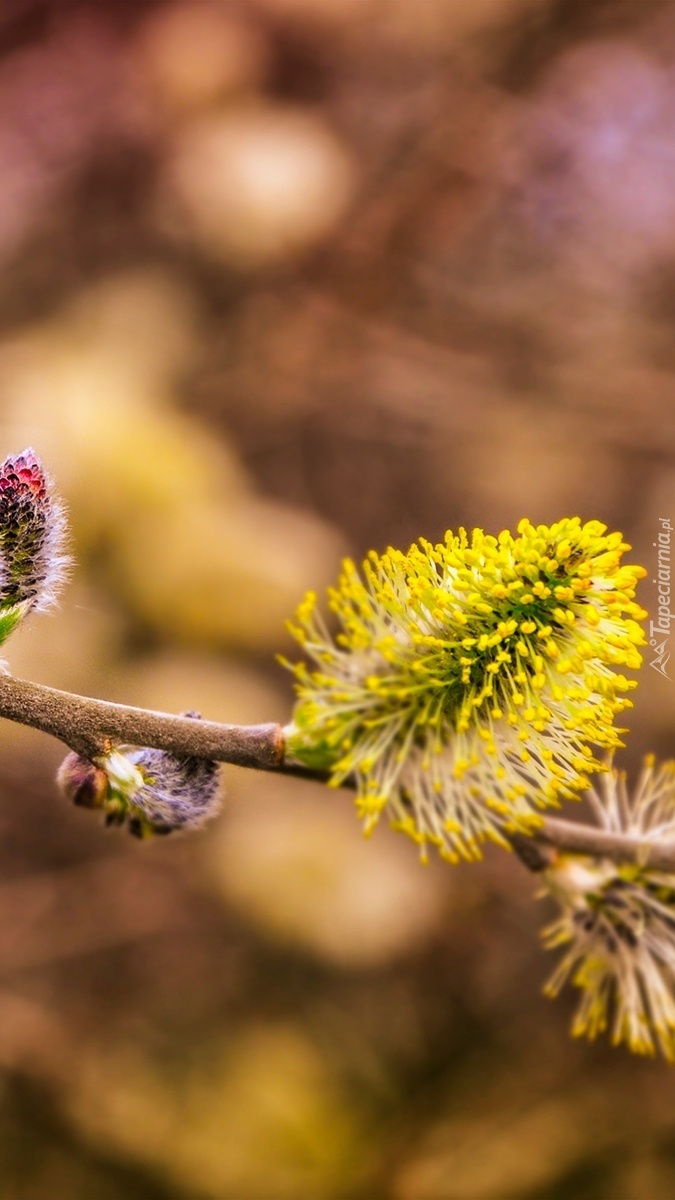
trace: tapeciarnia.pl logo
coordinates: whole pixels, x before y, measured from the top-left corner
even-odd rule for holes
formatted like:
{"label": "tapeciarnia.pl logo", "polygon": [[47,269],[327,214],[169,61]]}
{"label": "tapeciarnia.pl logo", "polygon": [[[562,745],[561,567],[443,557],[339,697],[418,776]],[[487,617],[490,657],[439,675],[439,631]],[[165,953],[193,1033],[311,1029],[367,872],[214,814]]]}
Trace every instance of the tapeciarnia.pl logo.
{"label": "tapeciarnia.pl logo", "polygon": [[669,678],[666,668],[670,657],[669,640],[671,631],[670,623],[675,617],[671,612],[671,546],[672,526],[669,518],[659,518],[661,529],[658,534],[658,540],[653,544],[657,551],[657,562],[656,577],[651,581],[657,585],[657,606],[658,620],[650,620],[649,635],[650,645],[653,649],[654,656],[649,665],[665,677]]}

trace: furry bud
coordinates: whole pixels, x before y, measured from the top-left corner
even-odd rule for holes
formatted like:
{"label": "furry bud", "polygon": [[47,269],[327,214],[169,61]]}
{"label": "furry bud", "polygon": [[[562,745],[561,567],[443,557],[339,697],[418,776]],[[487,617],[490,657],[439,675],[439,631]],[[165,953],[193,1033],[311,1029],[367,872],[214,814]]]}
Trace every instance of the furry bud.
{"label": "furry bud", "polygon": [[[64,795],[78,806],[104,809],[106,825],[126,824],[133,835],[139,837],[170,833],[178,829],[196,828],[218,812],[218,763],[190,756],[178,756],[152,748],[125,747],[117,747],[93,763],[74,753],[68,754],[57,774],[57,781]],[[198,713],[190,712],[182,715],[199,720]]]}

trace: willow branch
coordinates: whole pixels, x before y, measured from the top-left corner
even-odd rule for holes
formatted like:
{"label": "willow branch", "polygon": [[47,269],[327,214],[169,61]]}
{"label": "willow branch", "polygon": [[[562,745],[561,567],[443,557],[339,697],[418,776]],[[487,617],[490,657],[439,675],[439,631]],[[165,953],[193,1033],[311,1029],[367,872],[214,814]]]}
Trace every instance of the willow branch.
{"label": "willow branch", "polygon": [[[275,723],[245,726],[192,719],[77,695],[6,675],[0,675],[0,716],[51,735],[85,758],[96,759],[120,743],[157,748],[181,756],[194,756],[265,771],[273,771],[326,782],[327,775],[303,767],[284,758],[284,729]],[[549,816],[531,836],[515,835],[510,839],[514,849],[527,868],[536,872],[550,865],[557,851],[609,858],[618,864],[635,864],[675,874],[675,841],[655,842]]]}
{"label": "willow branch", "polygon": [[0,716],[52,735],[86,758],[95,759],[121,743],[158,748],[182,756],[192,756],[265,770],[280,769],[283,758],[283,733],[280,726],[272,723],[248,726],[231,725],[192,719],[75,695],[3,674],[0,678]]}

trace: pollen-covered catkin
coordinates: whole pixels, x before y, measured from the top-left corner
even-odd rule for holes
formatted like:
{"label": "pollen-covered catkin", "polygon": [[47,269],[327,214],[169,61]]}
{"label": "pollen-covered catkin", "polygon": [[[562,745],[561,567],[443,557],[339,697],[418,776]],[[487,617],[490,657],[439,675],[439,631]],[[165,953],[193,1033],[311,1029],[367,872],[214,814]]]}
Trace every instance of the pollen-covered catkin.
{"label": "pollen-covered catkin", "polygon": [[[652,1056],[659,1048],[668,1061],[675,1062],[675,876],[643,866],[619,866],[610,860],[558,853],[549,869],[541,874],[546,894],[551,895],[561,909],[558,918],[543,931],[547,948],[565,947],[563,957],[544,989],[553,998],[569,979],[581,994],[572,1029],[573,1035],[593,1038],[609,1029],[613,1044],[625,1043],[633,1052]],[[648,841],[675,840],[675,762],[666,762],[657,767],[652,756],[648,757],[633,795],[628,794],[624,773],[612,770],[600,778],[600,787],[591,791],[589,797],[597,825],[610,832],[628,834]]]}
{"label": "pollen-covered catkin", "polygon": [[350,779],[356,785],[358,810],[369,832],[383,814],[425,848],[430,841],[449,859],[480,857],[480,842],[489,839],[506,845],[505,833],[532,830],[541,809],[575,796],[589,785],[589,774],[603,768],[595,749],[612,749],[622,743],[614,720],[630,703],[624,694],[636,685],[620,669],[640,667],[643,612],[635,602],[635,586],[644,569],[621,561],[627,546],[620,533],[607,533],[604,524],[572,517],[548,526],[521,521],[517,533],[449,532],[438,546],[422,540],[405,553],[391,549],[382,555],[371,553],[359,571],[349,560],[328,601],[339,628],[334,637],[317,610],[317,596],[308,594],[289,627],[310,661],[291,664],[298,696],[292,724],[286,730],[288,754],[307,766],[328,770],[335,787]]}

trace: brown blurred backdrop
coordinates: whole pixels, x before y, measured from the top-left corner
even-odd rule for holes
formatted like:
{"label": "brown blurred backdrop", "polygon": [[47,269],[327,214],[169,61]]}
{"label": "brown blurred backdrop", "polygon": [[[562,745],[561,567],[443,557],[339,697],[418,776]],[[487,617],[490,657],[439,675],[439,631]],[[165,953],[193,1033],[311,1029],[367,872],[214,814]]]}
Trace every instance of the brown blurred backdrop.
{"label": "brown blurred backdrop", "polygon": [[[675,518],[675,10],[673,0],[239,0],[4,0],[0,16],[0,455],[34,444],[68,500],[78,567],[57,614],[34,619],[7,647],[12,670],[44,682],[132,703],[229,720],[288,719],[293,694],[273,653],[289,649],[282,625],[307,587],[324,587],[344,554],[440,536],[461,523],[491,530],[578,513],[622,529],[651,573],[659,517]],[[37,734],[3,723],[0,737],[0,1197],[15,1200],[668,1200],[675,1194],[675,1076],[667,1067],[568,1039],[573,996],[551,1004],[540,992],[551,965],[537,943],[547,913],[531,878],[506,856],[490,855],[482,868],[419,867],[414,846],[382,829],[365,844],[346,794],[225,769],[223,817],[198,836],[140,845],[58,800],[52,778],[63,749]],[[623,761],[633,771],[643,752],[674,753],[675,684],[644,668]],[[654,607],[649,577],[641,601]]]}

